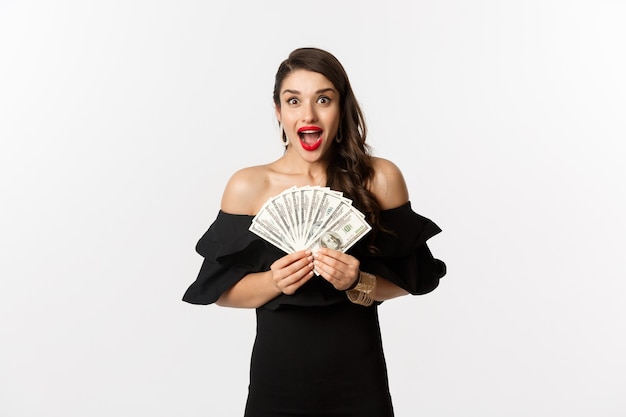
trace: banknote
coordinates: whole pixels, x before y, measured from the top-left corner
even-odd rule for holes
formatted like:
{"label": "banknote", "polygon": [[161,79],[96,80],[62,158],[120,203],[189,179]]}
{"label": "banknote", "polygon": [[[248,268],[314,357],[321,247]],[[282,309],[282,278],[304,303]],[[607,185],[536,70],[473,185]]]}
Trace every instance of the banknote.
{"label": "banknote", "polygon": [[288,253],[291,253],[295,251],[295,243],[289,234],[288,228],[284,227],[273,207],[268,207],[264,210],[260,211],[258,215],[254,217],[249,230],[278,247],[280,249]]}
{"label": "banknote", "polygon": [[351,200],[343,196],[341,192],[325,187],[312,186],[292,187],[267,200],[253,219],[249,230],[288,254],[303,249],[316,250],[320,247],[326,247],[345,252],[370,231],[371,227],[365,219],[365,215],[353,206]]}
{"label": "banknote", "polygon": [[249,230],[258,235],[275,246],[287,253],[292,253],[295,251],[293,247],[285,236],[281,233],[277,231],[273,225],[268,225],[263,221],[252,223]]}
{"label": "banknote", "polygon": [[355,210],[348,210],[337,217],[331,222],[321,229],[308,243],[307,248],[314,251],[320,247],[324,247],[345,252],[349,249],[365,235],[371,230],[371,226]]}

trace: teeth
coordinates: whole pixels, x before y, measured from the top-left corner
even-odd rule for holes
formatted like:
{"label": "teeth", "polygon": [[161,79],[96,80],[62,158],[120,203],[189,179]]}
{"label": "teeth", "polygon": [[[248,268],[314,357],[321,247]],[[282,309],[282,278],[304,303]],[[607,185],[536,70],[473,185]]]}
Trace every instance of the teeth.
{"label": "teeth", "polygon": [[316,133],[321,131],[318,130],[304,130],[306,131],[302,131],[299,133],[307,134],[311,134]]}

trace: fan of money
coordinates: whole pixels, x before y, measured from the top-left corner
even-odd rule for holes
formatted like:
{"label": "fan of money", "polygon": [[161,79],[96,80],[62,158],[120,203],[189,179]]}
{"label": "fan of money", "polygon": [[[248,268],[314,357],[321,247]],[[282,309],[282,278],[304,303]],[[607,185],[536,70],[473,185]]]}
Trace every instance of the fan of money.
{"label": "fan of money", "polygon": [[288,254],[299,250],[308,249],[315,251],[320,247],[326,247],[345,252],[371,230],[371,226],[367,223],[363,214],[353,206],[351,200],[343,196],[341,192],[333,190],[327,187],[311,186],[290,188],[266,201],[258,213],[253,219],[249,230]]}

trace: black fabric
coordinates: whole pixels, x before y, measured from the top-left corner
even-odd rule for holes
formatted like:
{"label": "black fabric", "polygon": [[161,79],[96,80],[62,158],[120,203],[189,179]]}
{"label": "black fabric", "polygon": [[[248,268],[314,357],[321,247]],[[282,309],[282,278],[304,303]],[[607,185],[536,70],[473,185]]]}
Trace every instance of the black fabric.
{"label": "black fabric", "polygon": [[251,363],[249,392],[245,417],[290,417],[299,416],[322,417],[393,417],[392,403],[388,388],[387,371],[383,353],[376,305],[367,308],[347,302],[324,306],[303,307],[289,305],[277,310],[257,309],[257,333]]}
{"label": "black fabric", "polygon": [[[446,274],[446,265],[432,255],[425,241],[442,231],[434,222],[413,212],[409,202],[402,206],[381,212],[380,223],[393,234],[378,233],[374,242],[380,253],[374,256],[368,252],[365,239],[358,243],[347,252],[360,259],[362,270],[383,277],[415,295],[428,293],[438,286],[440,278]],[[220,296],[248,273],[269,270],[271,264],[285,253],[248,230],[254,216],[230,214],[220,211],[215,221],[199,241],[196,247],[197,252],[205,258],[195,282],[190,285],[183,297],[186,302],[204,305],[214,303]],[[336,291],[327,281],[317,276],[292,295],[281,295],[265,304],[263,308],[276,309],[283,305],[318,306],[344,302],[346,298],[342,291]]]}
{"label": "black fabric", "polygon": [[[245,417],[294,417],[298,416],[391,417],[393,413],[378,320],[378,302],[369,307],[351,304],[343,291],[339,291],[321,277],[314,277],[293,295],[280,295],[257,309],[257,334],[252,354],[249,391]],[[442,230],[432,221],[412,211],[410,202],[400,207],[381,212],[380,222],[392,234],[378,233],[373,240],[379,251],[375,256],[368,252],[366,238],[348,251],[360,260],[362,270],[378,275],[400,286],[412,294],[424,294],[434,290],[446,272],[445,264],[431,255],[426,241]],[[220,210],[215,221],[198,242],[196,249],[204,258],[199,274],[184,294],[183,301],[195,304],[211,304],[218,300],[222,294],[249,273],[269,270],[271,263],[286,254],[248,230],[253,216],[227,214]]]}

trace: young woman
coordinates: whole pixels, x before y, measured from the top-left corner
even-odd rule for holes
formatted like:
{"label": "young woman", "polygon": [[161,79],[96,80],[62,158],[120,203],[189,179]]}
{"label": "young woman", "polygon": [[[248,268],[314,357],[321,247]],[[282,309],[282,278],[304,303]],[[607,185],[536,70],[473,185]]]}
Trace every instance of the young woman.
{"label": "young woman", "polygon": [[[284,154],[272,163],[241,169],[232,176],[225,189],[218,217],[198,243],[197,250],[205,259],[195,282],[188,289],[182,300],[193,303],[257,309],[257,333],[252,355],[246,417],[311,416],[381,417],[394,416],[380,334],[377,307],[382,301],[409,294],[423,294],[434,290],[446,271],[444,263],[432,256],[425,241],[441,231],[432,221],[413,212],[404,178],[398,167],[388,160],[371,156],[366,140],[366,125],[343,66],[331,53],[315,48],[302,48],[294,51],[281,64],[276,75],[273,99],[285,149]],[[363,213],[373,230],[345,253],[324,245],[313,254],[309,249],[287,254],[248,230],[252,220],[267,200],[291,187],[306,185],[326,186],[341,192]]]}

